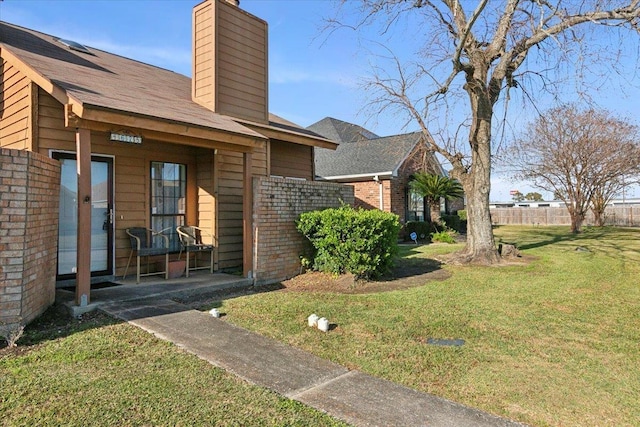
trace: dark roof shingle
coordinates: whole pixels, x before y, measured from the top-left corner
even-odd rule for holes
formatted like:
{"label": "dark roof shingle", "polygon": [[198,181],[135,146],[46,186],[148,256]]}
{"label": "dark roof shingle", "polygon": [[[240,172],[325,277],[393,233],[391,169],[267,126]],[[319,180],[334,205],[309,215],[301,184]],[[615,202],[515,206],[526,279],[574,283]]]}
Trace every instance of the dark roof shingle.
{"label": "dark roof shingle", "polygon": [[[65,91],[68,96],[84,105],[146,117],[208,128],[255,137],[264,138],[259,132],[251,129],[232,117],[215,113],[193,101],[191,97],[191,78],[171,71],[90,47],[91,55],[72,50],[60,43],[56,37],[0,21],[0,48],[8,50],[44,78]],[[268,126],[281,131],[302,135],[315,139],[324,139],[315,133],[270,113]]]}
{"label": "dark roof shingle", "polygon": [[349,143],[358,141],[364,139],[368,140],[371,139],[378,138],[379,136],[368,130],[360,126],[329,117],[327,117],[307,127],[310,130],[316,133],[339,143]]}
{"label": "dark roof shingle", "polygon": [[341,143],[335,151],[319,148],[315,149],[315,159],[316,175],[323,178],[352,176],[357,175],[377,175],[396,171],[420,141],[423,136],[420,132],[411,133],[386,137],[380,137],[373,139],[361,139],[356,142]]}

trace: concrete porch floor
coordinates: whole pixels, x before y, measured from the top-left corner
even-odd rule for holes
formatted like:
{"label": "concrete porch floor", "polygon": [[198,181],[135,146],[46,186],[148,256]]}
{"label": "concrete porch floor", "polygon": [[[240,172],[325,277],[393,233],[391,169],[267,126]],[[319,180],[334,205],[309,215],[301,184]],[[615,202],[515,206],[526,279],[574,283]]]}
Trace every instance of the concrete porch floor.
{"label": "concrete porch floor", "polygon": [[182,277],[165,280],[162,275],[142,277],[139,284],[135,282],[135,275],[129,275],[124,281],[119,277],[109,281],[119,285],[97,289],[91,289],[90,303],[82,307],[75,304],[75,291],[60,288],[56,289],[56,303],[65,305],[73,316],[78,316],[84,313],[95,310],[101,305],[147,298],[159,298],[170,299],[174,297],[187,298],[194,298],[199,295],[236,288],[240,289],[252,286],[254,280],[231,274],[221,273],[210,273],[206,271],[195,271],[190,273],[190,277]]}

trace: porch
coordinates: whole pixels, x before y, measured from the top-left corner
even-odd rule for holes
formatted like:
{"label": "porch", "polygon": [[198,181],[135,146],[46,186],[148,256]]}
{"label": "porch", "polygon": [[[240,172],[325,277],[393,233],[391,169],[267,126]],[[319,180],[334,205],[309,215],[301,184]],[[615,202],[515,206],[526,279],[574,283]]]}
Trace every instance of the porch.
{"label": "porch", "polygon": [[91,294],[91,303],[85,306],[78,306],[75,302],[75,290],[71,288],[57,288],[55,298],[56,303],[65,305],[73,316],[78,316],[84,313],[95,310],[102,305],[110,303],[128,301],[145,298],[161,298],[165,299],[178,298],[195,298],[199,295],[209,295],[219,291],[234,289],[240,290],[252,286],[254,280],[231,274],[223,273],[210,274],[206,271],[191,272],[190,277],[182,277],[166,280],[161,276],[142,277],[140,283],[136,283],[135,275],[129,275],[127,279],[115,278],[110,282],[114,286],[102,287],[98,284],[92,285]]}

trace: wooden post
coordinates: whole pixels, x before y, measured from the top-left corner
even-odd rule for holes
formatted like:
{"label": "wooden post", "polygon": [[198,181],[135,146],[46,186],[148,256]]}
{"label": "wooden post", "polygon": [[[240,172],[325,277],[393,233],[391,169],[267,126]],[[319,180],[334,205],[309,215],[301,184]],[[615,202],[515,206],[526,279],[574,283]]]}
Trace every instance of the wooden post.
{"label": "wooden post", "polygon": [[243,170],[243,277],[252,278],[254,274],[253,269],[253,191],[252,168],[252,154],[249,152],[244,153]]}
{"label": "wooden post", "polygon": [[77,192],[77,207],[78,211],[77,236],[76,286],[76,305],[81,306],[86,306],[90,302],[91,254],[91,148],[91,138],[89,129],[76,129],[76,142],[77,180],[78,185]]}

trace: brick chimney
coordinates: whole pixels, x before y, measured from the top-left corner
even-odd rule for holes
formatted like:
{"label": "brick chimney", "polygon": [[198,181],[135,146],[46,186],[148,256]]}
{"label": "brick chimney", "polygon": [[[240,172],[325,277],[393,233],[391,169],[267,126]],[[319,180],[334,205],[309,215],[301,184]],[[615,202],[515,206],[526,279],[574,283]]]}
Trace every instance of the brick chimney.
{"label": "brick chimney", "polygon": [[192,100],[217,113],[261,123],[268,123],[268,30],[266,22],[240,9],[238,0],[207,0],[194,7],[192,18]]}

